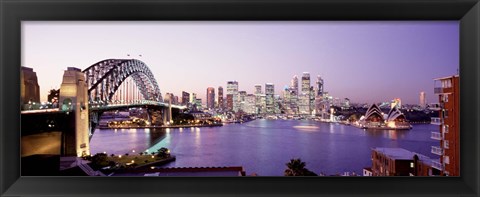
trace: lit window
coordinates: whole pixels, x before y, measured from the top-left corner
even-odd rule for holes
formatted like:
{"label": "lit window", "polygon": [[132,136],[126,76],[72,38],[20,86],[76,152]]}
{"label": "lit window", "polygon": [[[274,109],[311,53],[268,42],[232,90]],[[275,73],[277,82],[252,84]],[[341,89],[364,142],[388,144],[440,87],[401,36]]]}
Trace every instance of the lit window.
{"label": "lit window", "polygon": [[410,164],[411,169],[412,168],[414,168],[414,163],[412,161]]}

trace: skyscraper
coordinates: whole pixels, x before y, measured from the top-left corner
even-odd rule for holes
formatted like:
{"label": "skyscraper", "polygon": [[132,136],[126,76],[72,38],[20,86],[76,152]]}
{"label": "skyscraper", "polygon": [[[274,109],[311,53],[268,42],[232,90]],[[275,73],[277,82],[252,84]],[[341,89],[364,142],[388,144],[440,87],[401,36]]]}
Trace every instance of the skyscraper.
{"label": "skyscraper", "polygon": [[420,91],[420,98],[419,105],[421,108],[425,108],[426,106],[426,94],[423,90],[421,93]]}
{"label": "skyscraper", "polygon": [[206,102],[208,110],[209,109],[214,109],[215,101],[215,89],[212,87],[208,87],[207,90],[206,100],[207,100]]}
{"label": "skyscraper", "polygon": [[304,72],[301,79],[302,83],[301,94],[299,95],[299,99],[300,103],[299,106],[299,110],[301,114],[311,114],[311,92],[310,79],[310,75],[308,72]]}
{"label": "skyscraper", "polygon": [[235,112],[237,112],[239,108],[238,95],[238,82],[236,81],[228,81],[227,84],[227,95],[230,94],[232,95],[232,110]]}
{"label": "skyscraper", "polygon": [[218,107],[219,109],[223,109],[224,107],[224,103],[223,92],[223,88],[224,87],[220,86],[218,88],[218,98],[217,103],[218,101]]}
{"label": "skyscraper", "polygon": [[274,84],[270,83],[266,83],[265,86],[265,90],[266,108],[266,112],[271,114],[275,112],[275,108],[274,103],[275,105],[274,94]]}
{"label": "skyscraper", "polygon": [[262,92],[261,88],[262,88],[260,84],[256,84],[255,86],[255,90],[254,94],[262,94]]}
{"label": "skyscraper", "polygon": [[227,94],[226,97],[226,109],[229,111],[233,111],[233,94]]}
{"label": "skyscraper", "polygon": [[291,82],[291,86],[289,87],[291,87],[293,92],[292,91],[293,95],[299,96],[298,95],[298,79],[297,75],[294,75]]}
{"label": "skyscraper", "polygon": [[190,98],[190,94],[184,91],[182,91],[182,100],[181,104],[183,105],[187,105],[189,102]]}
{"label": "skyscraper", "polygon": [[310,74],[308,72],[304,72],[302,76],[302,93],[309,94],[310,90]]}
{"label": "skyscraper", "polygon": [[324,82],[322,78],[321,79],[320,75],[318,75],[317,78],[315,89],[315,97],[320,96],[324,95],[323,94],[323,86]]}

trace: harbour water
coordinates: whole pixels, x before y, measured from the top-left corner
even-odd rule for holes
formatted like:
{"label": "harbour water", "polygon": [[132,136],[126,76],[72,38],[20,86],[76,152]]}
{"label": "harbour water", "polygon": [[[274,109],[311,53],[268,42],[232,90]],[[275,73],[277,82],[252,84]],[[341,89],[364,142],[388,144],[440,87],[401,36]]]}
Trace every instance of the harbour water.
{"label": "harbour water", "polygon": [[371,149],[375,147],[398,147],[425,155],[431,158],[439,158],[430,152],[431,146],[440,145],[438,141],[430,139],[431,132],[439,130],[437,125],[423,124],[413,125],[412,130],[366,130],[351,126],[334,123],[327,123],[305,120],[266,120],[262,119],[240,124],[230,124],[219,127],[161,129],[108,129],[96,130],[91,140],[91,153],[107,152],[107,154],[137,154],[141,151],[155,151],[162,147],[168,148],[177,157],[176,161],[160,167],[182,167],[243,166],[248,176],[254,172],[260,176],[282,176],[288,161],[293,158],[299,158],[306,163],[306,168],[318,174],[323,173],[330,175],[345,172],[354,172],[361,175],[363,167],[371,167]]}

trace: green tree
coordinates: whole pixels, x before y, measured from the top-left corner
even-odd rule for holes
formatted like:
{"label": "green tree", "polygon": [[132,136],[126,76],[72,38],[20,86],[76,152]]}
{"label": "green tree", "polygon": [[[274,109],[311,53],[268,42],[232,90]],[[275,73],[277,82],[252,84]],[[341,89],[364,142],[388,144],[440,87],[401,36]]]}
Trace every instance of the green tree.
{"label": "green tree", "polygon": [[167,148],[163,147],[159,149],[158,150],[157,156],[163,158],[165,158],[169,156],[169,150]]}
{"label": "green tree", "polygon": [[286,163],[287,168],[284,173],[285,176],[316,176],[318,175],[304,167],[306,166],[306,163],[300,160],[302,159],[299,158],[297,159],[291,159],[289,163]]}
{"label": "green tree", "polygon": [[109,164],[108,160],[107,159],[107,154],[102,153],[98,153],[92,157],[92,164],[97,167],[101,167],[108,166]]}

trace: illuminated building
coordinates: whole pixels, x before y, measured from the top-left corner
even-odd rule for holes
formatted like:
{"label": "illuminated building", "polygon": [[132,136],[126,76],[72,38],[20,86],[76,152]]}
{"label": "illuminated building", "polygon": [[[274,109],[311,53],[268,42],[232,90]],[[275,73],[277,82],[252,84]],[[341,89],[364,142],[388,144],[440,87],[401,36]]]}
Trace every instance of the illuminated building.
{"label": "illuminated building", "polygon": [[359,126],[363,128],[374,129],[411,129],[411,125],[406,119],[403,113],[399,109],[395,107],[391,108],[388,114],[384,118],[384,114],[381,110],[376,104],[372,104],[366,112],[365,116],[362,116],[359,121]]}
{"label": "illuminated building", "polygon": [[435,169],[430,167],[433,160],[426,156],[400,148],[388,148],[378,147],[372,149],[372,166],[371,171],[373,176],[431,176],[438,175],[439,171]]}
{"label": "illuminated building", "polygon": [[221,87],[220,85],[218,88],[218,101],[217,99],[218,107],[219,109],[223,109],[224,107],[223,89],[222,85]]}
{"label": "illuminated building", "polygon": [[310,75],[308,72],[304,72],[301,79],[302,83],[301,93],[299,96],[299,109],[301,114],[311,114],[311,92],[310,79]]}
{"label": "illuminated building", "polygon": [[262,94],[262,89],[261,85],[257,84],[255,86],[255,90],[254,94]]}
{"label": "illuminated building", "polygon": [[208,87],[207,89],[207,93],[206,97],[207,101],[206,100],[206,105],[208,109],[213,109],[215,106],[215,89],[212,87]]}
{"label": "illuminated building", "polygon": [[270,114],[275,113],[275,109],[274,102],[275,104],[274,95],[274,84],[270,83],[266,83],[265,86],[265,93],[266,109],[266,113]]}
{"label": "illuminated building", "polygon": [[425,108],[426,106],[427,101],[426,100],[426,94],[423,90],[422,92],[420,92],[419,106],[422,108]]}
{"label": "illuminated building", "polygon": [[233,111],[233,96],[234,98],[233,94],[228,94],[227,92],[226,99],[226,107],[228,111]]}
{"label": "illuminated building", "polygon": [[451,76],[442,78],[434,79],[434,92],[438,97],[439,103],[439,107],[437,108],[439,117],[435,118],[432,118],[432,124],[439,125],[440,132],[432,132],[431,138],[434,139],[439,140],[441,146],[432,146],[431,153],[441,156],[439,161],[432,166],[442,171],[442,175],[449,176],[460,176],[460,144],[459,140],[460,136],[459,123],[459,75]]}
{"label": "illuminated building", "polygon": [[391,104],[391,108],[398,107],[396,108],[401,108],[401,99],[399,98],[394,98],[396,99],[392,100]]}
{"label": "illuminated building", "polygon": [[298,96],[298,79],[297,75],[294,75],[291,81],[291,86],[290,86],[292,90],[293,95]]}
{"label": "illuminated building", "polygon": [[247,94],[245,98],[245,108],[244,112],[248,113],[249,114],[255,114],[256,112],[256,96],[253,94]]}
{"label": "illuminated building", "polygon": [[189,102],[190,98],[190,94],[184,91],[182,91],[182,100],[181,104],[183,105],[187,105]]}
{"label": "illuminated building", "polygon": [[228,81],[227,84],[227,95],[229,94],[233,96],[232,101],[233,102],[232,105],[233,105],[232,109],[235,113],[236,112],[239,110],[239,103],[238,98],[239,100],[238,89],[238,82],[236,81]]}
{"label": "illuminated building", "polygon": [[321,78],[319,74],[317,77],[316,85],[314,89],[315,89],[315,97],[322,97],[323,95],[323,88],[324,82],[322,78]]}

